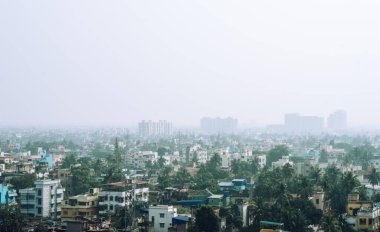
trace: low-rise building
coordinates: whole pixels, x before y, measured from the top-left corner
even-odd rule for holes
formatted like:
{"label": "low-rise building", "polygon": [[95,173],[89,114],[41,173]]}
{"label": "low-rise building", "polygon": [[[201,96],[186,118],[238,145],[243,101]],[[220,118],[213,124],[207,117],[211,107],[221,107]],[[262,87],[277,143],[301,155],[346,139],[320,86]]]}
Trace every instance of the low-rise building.
{"label": "low-rise building", "polygon": [[376,231],[380,228],[379,219],[380,211],[380,207],[379,203],[375,203],[370,207],[361,207],[359,211],[357,212],[356,221],[356,227],[358,230],[365,231]]}
{"label": "low-rise building", "polygon": [[323,191],[315,191],[313,195],[311,200],[314,206],[318,209],[324,211],[325,207],[325,195]]}
{"label": "low-rise building", "polygon": [[9,189],[8,186],[1,184],[0,185],[0,205],[3,204],[7,204],[16,202],[16,199],[15,199],[17,195],[16,191]]}
{"label": "low-rise building", "polygon": [[276,167],[280,168],[286,165],[286,164],[290,164],[288,165],[292,166],[294,165],[292,161],[290,161],[290,156],[282,156],[282,158],[275,162],[272,162],[272,166],[275,168],[278,168]]}
{"label": "low-rise building", "polygon": [[176,217],[177,217],[177,209],[172,206],[166,205],[154,205],[149,207],[149,221],[153,227],[154,231],[157,232],[167,232],[168,230],[172,225],[172,219]]}
{"label": "low-rise building", "polygon": [[81,195],[73,196],[64,201],[64,202],[61,207],[62,208],[61,215],[61,221],[75,220],[81,217],[84,217],[91,218],[97,215],[98,213],[98,199],[99,189],[97,188],[91,188],[89,192],[89,193]]}
{"label": "low-rise building", "polygon": [[139,204],[143,203],[147,203],[149,198],[149,189],[144,181],[134,180],[134,183],[130,183],[118,182],[109,184],[105,186],[103,190],[99,194],[99,214],[113,214],[117,212],[117,210],[132,205],[132,203]]}

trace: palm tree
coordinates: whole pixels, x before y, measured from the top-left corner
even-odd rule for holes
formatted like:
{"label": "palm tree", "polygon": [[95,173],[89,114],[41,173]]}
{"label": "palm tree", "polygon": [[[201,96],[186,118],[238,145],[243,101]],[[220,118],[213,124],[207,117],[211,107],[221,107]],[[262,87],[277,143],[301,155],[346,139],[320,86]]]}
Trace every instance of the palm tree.
{"label": "palm tree", "polygon": [[374,191],[374,186],[378,184],[380,180],[380,177],[379,172],[378,174],[376,170],[373,166],[371,170],[371,171],[367,176],[367,178],[370,184],[372,185]]}
{"label": "palm tree", "polygon": [[313,185],[319,185],[321,181],[321,169],[314,167],[312,167],[309,173],[309,175],[308,175]]}

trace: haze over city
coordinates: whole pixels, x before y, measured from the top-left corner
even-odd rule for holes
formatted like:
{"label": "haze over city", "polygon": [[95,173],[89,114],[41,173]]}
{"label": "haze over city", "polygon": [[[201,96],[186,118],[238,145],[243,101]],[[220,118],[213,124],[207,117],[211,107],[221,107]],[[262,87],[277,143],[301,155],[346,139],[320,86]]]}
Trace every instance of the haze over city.
{"label": "haze over city", "polygon": [[347,112],[350,126],[379,125],[380,112],[377,102],[380,98],[378,62],[380,55],[379,13],[380,1],[342,1],[248,1],[240,2],[214,1],[153,1],[149,3],[138,1],[118,2],[90,1],[32,1],[4,1],[0,3],[0,65],[1,107],[0,122],[2,126],[94,125],[136,125],[141,120],[170,120],[176,125],[198,126],[201,117],[235,117],[242,124],[253,126],[284,122],[283,114],[297,112],[304,115],[326,116],[340,108]]}

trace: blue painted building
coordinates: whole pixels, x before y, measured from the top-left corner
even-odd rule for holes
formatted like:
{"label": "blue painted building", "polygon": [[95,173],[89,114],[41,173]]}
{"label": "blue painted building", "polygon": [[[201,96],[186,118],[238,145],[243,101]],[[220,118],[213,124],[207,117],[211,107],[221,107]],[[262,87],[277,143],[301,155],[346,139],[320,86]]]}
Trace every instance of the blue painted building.
{"label": "blue painted building", "polygon": [[236,191],[246,190],[248,184],[246,179],[234,179],[230,182],[222,182],[218,184],[219,188],[219,190],[225,192],[223,191],[238,190]]}
{"label": "blue painted building", "polygon": [[16,199],[15,199],[17,195],[16,191],[10,189],[2,184],[0,184],[0,204],[12,203],[16,201]]}
{"label": "blue painted building", "polygon": [[43,154],[40,159],[35,161],[35,164],[38,165],[42,163],[46,163],[49,168],[53,168],[54,164],[54,155],[52,154]]}
{"label": "blue painted building", "polygon": [[320,153],[317,151],[313,149],[312,149],[310,150],[309,150],[305,153],[302,155],[305,157],[316,157],[318,156],[319,158]]}

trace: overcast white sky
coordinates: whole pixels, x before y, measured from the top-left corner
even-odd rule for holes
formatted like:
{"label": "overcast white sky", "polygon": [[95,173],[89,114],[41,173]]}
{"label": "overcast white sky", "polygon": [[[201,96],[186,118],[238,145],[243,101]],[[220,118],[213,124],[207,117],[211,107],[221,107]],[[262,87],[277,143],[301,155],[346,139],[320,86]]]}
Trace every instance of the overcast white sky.
{"label": "overcast white sky", "polygon": [[32,1],[2,0],[0,4],[0,125],[133,125],[142,119],[168,119],[179,125],[198,125],[201,116],[233,116],[243,123],[265,124],[283,122],[283,113],[294,112],[310,115],[326,116],[337,109],[347,110],[350,124],[380,124],[380,31],[380,0],[356,1],[343,0],[255,1],[223,1],[219,0],[161,1],[109,1],[99,0]]}

